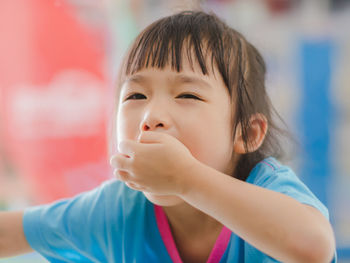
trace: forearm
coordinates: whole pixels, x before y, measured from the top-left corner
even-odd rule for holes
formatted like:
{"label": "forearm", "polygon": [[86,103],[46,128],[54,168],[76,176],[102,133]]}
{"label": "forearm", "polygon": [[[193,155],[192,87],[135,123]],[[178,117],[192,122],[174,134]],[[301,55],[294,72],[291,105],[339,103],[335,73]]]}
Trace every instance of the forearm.
{"label": "forearm", "polygon": [[190,186],[183,189],[181,196],[185,201],[216,219],[226,226],[246,241],[267,254],[283,262],[329,262],[334,251],[334,242],[332,230],[327,220],[319,213],[288,196],[240,181],[199,163],[187,178],[185,185]]}
{"label": "forearm", "polygon": [[0,258],[4,257],[8,257],[30,252],[32,251],[29,245],[24,236],[22,219],[23,217],[23,212],[0,212]]}

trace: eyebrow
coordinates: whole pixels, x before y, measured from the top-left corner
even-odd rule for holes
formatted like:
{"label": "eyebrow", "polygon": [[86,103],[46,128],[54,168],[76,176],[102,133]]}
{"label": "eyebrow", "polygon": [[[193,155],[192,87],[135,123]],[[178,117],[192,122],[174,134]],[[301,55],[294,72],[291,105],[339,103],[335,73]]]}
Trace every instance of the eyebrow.
{"label": "eyebrow", "polygon": [[[183,74],[177,74],[176,76],[172,77],[169,78],[171,82],[178,84],[198,84],[206,88],[211,88],[211,85],[206,81],[197,77]],[[142,75],[138,74],[137,74],[129,77],[126,81],[127,82],[133,82],[139,84],[148,82],[148,78]]]}
{"label": "eyebrow", "polygon": [[211,88],[211,85],[206,81],[200,78],[192,76],[181,74],[174,76],[174,81],[175,83],[190,84],[198,84],[202,86],[207,88]]}
{"label": "eyebrow", "polygon": [[133,75],[131,76],[125,80],[125,83],[129,82],[133,82],[139,84],[146,82],[147,82],[147,78],[141,75]]}

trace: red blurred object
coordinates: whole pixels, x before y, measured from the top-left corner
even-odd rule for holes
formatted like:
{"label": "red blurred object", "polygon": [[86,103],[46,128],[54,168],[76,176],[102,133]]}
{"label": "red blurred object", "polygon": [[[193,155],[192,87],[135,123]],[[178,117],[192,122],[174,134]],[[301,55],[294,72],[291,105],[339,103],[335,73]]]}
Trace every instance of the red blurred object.
{"label": "red blurred object", "polygon": [[4,146],[18,173],[25,180],[32,185],[34,202],[39,203],[49,202],[62,197],[67,197],[92,188],[108,178],[109,169],[106,159],[106,122],[105,118],[106,86],[102,69],[104,57],[104,45],[102,35],[86,27],[76,19],[73,9],[61,1],[33,0],[1,0],[0,5],[0,30],[1,34],[0,49],[1,62],[0,67],[0,108],[3,120],[2,130]]}
{"label": "red blurred object", "polygon": [[279,14],[287,12],[292,8],[293,4],[295,4],[297,0],[266,0],[267,4],[267,5],[272,13],[277,14]]}

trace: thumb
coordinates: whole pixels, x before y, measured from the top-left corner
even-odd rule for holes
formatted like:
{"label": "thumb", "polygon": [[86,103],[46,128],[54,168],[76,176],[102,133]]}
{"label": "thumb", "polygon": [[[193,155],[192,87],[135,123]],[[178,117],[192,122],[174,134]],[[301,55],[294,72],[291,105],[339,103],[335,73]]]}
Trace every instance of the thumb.
{"label": "thumb", "polygon": [[143,143],[161,143],[164,136],[164,134],[159,132],[149,131],[143,131],[139,134],[138,138],[138,142]]}

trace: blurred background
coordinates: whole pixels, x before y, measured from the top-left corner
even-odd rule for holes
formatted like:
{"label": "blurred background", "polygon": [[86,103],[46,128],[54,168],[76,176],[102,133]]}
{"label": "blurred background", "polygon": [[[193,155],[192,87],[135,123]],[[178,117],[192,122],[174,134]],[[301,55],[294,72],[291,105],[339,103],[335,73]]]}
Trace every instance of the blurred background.
{"label": "blurred background", "polygon": [[[200,1],[156,0],[0,0],[0,202],[0,210],[22,209],[28,206],[46,203],[91,189],[112,176],[108,163],[108,136],[109,122],[113,109],[113,88],[119,64],[129,44],[144,27],[158,18],[185,9],[201,8],[215,13],[244,35],[260,50],[266,61],[268,70],[266,86],[274,104],[299,143],[296,148],[286,143],[285,147],[291,150],[291,157],[287,162],[329,209],[337,241],[338,262],[350,262],[350,67],[350,0],[205,0]],[[0,262],[46,262],[40,255],[33,253],[24,256],[0,260]]]}

